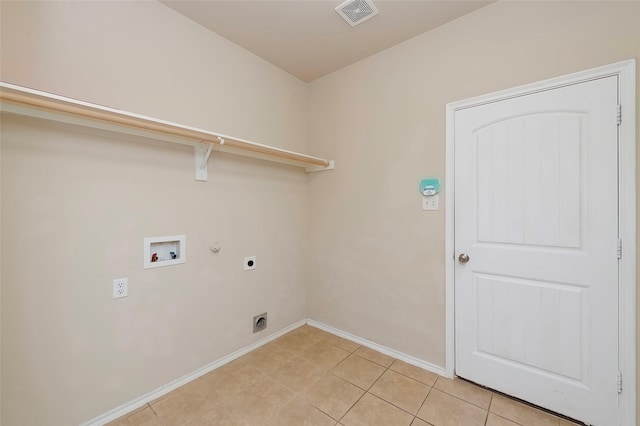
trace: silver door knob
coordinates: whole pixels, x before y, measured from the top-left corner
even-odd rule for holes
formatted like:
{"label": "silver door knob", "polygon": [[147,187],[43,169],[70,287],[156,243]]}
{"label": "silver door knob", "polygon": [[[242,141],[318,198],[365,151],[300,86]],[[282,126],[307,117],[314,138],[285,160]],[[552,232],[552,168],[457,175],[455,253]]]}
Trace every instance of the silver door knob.
{"label": "silver door knob", "polygon": [[470,260],[469,256],[465,253],[461,253],[458,257],[458,261],[463,264],[468,262]]}

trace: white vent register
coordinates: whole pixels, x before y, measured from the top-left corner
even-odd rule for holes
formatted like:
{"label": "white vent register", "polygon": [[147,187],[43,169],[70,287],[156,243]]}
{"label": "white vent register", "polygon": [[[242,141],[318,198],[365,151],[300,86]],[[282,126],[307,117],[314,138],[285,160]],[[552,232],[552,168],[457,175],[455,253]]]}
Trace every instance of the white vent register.
{"label": "white vent register", "polygon": [[371,18],[379,13],[378,9],[373,4],[371,0],[349,0],[334,9],[341,16],[353,27]]}

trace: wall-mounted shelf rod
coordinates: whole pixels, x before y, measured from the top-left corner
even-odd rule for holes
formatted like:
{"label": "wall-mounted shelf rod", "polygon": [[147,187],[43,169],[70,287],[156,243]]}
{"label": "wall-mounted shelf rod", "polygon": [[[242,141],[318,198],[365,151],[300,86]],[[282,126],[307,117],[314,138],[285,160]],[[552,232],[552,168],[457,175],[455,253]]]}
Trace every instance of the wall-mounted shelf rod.
{"label": "wall-mounted shelf rod", "polygon": [[[192,127],[90,103],[28,88],[0,81],[0,109],[5,112],[42,118],[150,137],[162,140],[194,146],[196,151],[202,143],[210,144],[207,148],[214,150],[263,159],[303,167],[308,172],[330,170],[334,168],[333,161],[257,143]],[[204,151],[206,159],[202,164],[206,165],[211,150]]]}

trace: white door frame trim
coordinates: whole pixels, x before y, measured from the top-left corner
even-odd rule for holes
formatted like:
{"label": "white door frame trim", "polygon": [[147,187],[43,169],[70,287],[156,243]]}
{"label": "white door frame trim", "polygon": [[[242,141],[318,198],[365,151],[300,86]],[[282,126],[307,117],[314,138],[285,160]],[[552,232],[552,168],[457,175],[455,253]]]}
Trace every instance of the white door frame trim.
{"label": "white door frame trim", "polygon": [[445,226],[446,344],[445,372],[449,377],[453,377],[455,372],[454,287],[455,256],[454,237],[454,193],[455,189],[454,168],[454,115],[456,111],[484,104],[614,75],[619,76],[619,103],[622,107],[622,122],[619,128],[619,235],[623,242],[622,258],[620,262],[619,303],[619,369],[623,375],[623,391],[619,398],[620,426],[636,426],[636,207],[636,153],[635,149],[636,137],[636,82],[635,59],[621,62],[468,99],[446,104],[446,162],[445,197],[446,207]]}

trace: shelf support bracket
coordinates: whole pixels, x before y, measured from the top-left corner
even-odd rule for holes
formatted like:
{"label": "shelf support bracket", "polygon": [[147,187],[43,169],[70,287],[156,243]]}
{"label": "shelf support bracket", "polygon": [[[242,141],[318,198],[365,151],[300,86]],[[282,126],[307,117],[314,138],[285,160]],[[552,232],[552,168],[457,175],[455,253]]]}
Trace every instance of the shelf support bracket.
{"label": "shelf support bracket", "polygon": [[[208,181],[207,173],[208,174],[207,164],[208,166],[208,161],[212,152],[214,144],[213,142],[206,143],[203,141],[198,144],[194,146],[195,174],[195,181]],[[217,136],[218,142],[220,145],[224,145],[225,139],[220,136]]]}
{"label": "shelf support bracket", "polygon": [[202,169],[206,169],[207,168],[208,160],[211,154],[213,146],[213,143],[209,144],[208,148],[205,154],[205,156],[200,165],[201,170]]}
{"label": "shelf support bracket", "polygon": [[195,181],[208,181],[207,171],[208,172],[207,166],[209,157],[210,157],[213,147],[213,143],[200,143],[194,146],[195,177]]}

